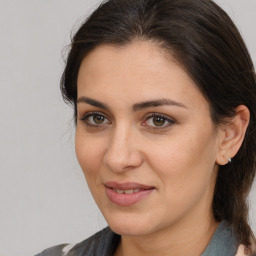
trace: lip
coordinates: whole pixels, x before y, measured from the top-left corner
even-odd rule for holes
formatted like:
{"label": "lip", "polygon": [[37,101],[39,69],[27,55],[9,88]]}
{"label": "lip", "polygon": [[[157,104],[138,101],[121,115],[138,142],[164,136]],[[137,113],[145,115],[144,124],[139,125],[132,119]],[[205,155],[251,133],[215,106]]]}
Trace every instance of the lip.
{"label": "lip", "polygon": [[[124,183],[112,182],[108,182],[104,184],[105,186],[106,193],[110,201],[115,204],[121,206],[129,206],[135,204],[149,196],[155,189],[155,187],[151,186],[149,186],[137,183],[129,182]],[[115,190],[137,190],[139,189],[140,190],[129,194],[122,193],[122,194],[119,193]]]}
{"label": "lip", "polygon": [[122,190],[137,189],[141,189],[145,190],[150,189],[155,187],[151,186],[148,186],[146,185],[133,182],[117,183],[119,182],[110,181],[112,182],[106,182],[105,185],[106,186],[110,188],[120,189]]}

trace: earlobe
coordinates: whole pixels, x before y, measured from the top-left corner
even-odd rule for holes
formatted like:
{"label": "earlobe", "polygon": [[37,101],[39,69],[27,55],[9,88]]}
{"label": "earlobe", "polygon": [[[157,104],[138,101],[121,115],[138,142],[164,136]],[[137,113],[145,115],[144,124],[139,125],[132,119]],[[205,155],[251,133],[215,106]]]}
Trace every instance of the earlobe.
{"label": "earlobe", "polygon": [[224,165],[230,162],[230,158],[231,160],[237,153],[241,146],[243,142],[250,118],[250,113],[247,107],[243,105],[239,105],[236,109],[236,115],[222,127],[221,126],[222,132],[221,130],[222,135],[219,142],[219,148],[216,160],[216,163],[220,165]]}

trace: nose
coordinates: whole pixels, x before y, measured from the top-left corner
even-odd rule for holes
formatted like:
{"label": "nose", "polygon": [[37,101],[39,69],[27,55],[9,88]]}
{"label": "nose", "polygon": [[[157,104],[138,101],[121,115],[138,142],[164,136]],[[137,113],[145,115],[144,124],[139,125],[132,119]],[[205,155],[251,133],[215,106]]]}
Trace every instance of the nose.
{"label": "nose", "polygon": [[120,173],[130,169],[139,167],[143,163],[143,158],[142,154],[139,149],[139,144],[137,140],[136,142],[136,137],[135,132],[133,132],[129,129],[122,127],[120,127],[115,129],[112,134],[109,142],[109,146],[105,153],[103,160],[105,164],[114,172]]}

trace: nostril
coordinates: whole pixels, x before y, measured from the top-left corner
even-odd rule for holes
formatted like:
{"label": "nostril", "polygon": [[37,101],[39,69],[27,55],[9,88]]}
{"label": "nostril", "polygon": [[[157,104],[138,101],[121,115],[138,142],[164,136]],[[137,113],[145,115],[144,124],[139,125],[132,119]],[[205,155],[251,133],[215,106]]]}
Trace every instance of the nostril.
{"label": "nostril", "polygon": [[121,172],[130,170],[130,169],[139,167],[142,163],[143,159],[140,153],[134,150],[129,150],[127,147],[125,150],[121,150],[121,149],[117,151],[110,148],[106,151],[106,152],[103,159],[104,164],[113,171],[116,172]]}

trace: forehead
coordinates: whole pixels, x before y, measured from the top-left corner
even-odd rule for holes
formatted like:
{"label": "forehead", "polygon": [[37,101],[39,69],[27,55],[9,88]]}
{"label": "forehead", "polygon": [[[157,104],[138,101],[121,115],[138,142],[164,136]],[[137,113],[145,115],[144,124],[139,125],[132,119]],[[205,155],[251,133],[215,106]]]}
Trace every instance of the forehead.
{"label": "forehead", "polygon": [[[143,71],[157,71],[158,66],[162,69],[165,65],[166,69],[172,62],[177,64],[177,66],[180,66],[178,62],[173,58],[171,54],[157,44],[150,41],[134,41],[131,43],[123,46],[119,46],[107,44],[105,44],[98,46],[90,52],[86,56],[82,62],[80,68],[80,72],[83,67],[93,69],[97,69],[98,71],[102,71],[106,70],[114,72],[117,65],[118,67],[118,72],[122,68],[128,71],[135,71],[135,68],[138,72]],[[102,66],[105,70],[99,70]],[[104,67],[103,64],[108,64]]]}
{"label": "forehead", "polygon": [[176,100],[183,101],[196,100],[208,105],[203,96],[193,81],[179,63],[157,45],[151,42],[145,41],[137,41],[125,46],[102,45],[97,47],[85,57],[81,64],[78,76],[78,96],[97,96],[100,100],[109,99],[117,100],[115,97],[128,99],[129,98],[140,101],[147,100],[152,97],[161,98],[168,96]]}

